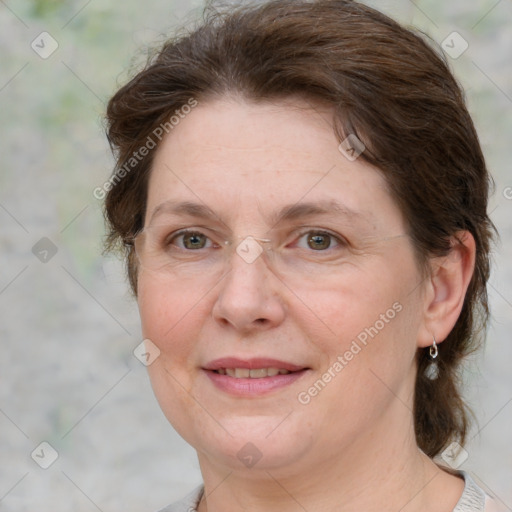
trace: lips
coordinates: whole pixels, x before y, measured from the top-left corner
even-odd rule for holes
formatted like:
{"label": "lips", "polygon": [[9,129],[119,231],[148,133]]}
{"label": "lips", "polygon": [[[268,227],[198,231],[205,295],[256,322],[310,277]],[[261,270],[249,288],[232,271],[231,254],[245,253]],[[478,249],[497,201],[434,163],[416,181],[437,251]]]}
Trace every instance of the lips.
{"label": "lips", "polygon": [[230,357],[215,360],[202,367],[206,374],[215,385],[225,392],[242,397],[257,396],[290,385],[306,373],[309,368],[293,364],[289,362],[268,358],[256,358],[245,360]]}

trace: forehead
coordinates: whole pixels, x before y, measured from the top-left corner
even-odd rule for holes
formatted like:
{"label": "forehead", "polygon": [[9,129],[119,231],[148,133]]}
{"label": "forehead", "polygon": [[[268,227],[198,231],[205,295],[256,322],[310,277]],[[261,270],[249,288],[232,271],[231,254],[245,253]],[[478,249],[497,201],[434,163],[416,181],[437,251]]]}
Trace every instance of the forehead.
{"label": "forehead", "polygon": [[225,218],[250,219],[268,223],[283,214],[283,209],[304,203],[318,205],[322,208],[332,205],[332,210],[363,219],[376,226],[385,222],[402,227],[401,215],[390,194],[382,173],[360,158],[350,162],[340,151],[332,126],[332,111],[300,100],[289,100],[278,103],[250,103],[239,99],[225,98],[201,103],[179,122],[163,140],[155,156],[149,182],[146,224],[153,215],[171,210],[174,203],[185,202],[200,205]]}

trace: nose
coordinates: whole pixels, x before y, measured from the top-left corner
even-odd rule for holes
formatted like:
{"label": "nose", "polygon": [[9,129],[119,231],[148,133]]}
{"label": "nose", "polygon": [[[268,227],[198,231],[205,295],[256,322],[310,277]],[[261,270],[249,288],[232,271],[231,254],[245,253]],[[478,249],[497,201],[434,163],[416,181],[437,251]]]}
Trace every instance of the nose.
{"label": "nose", "polygon": [[242,252],[232,254],[230,264],[230,270],[221,283],[221,287],[212,311],[214,319],[225,326],[230,326],[238,331],[246,334],[255,330],[265,330],[277,326],[282,323],[285,317],[285,308],[279,288],[284,286],[272,272],[262,254],[253,261],[245,259]]}

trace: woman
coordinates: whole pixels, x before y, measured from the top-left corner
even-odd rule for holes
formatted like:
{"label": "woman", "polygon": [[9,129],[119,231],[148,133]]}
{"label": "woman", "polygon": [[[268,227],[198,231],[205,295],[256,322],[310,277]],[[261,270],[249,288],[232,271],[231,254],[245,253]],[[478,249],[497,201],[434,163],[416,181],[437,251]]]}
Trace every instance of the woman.
{"label": "woman", "polygon": [[120,243],[126,252],[130,282],[138,300],[151,381],[159,403],[171,424],[197,451],[204,483],[182,502],[164,509],[208,511],[477,511],[490,510],[491,501],[467,474],[455,470],[454,453],[463,446],[468,426],[465,406],[457,387],[457,371],[462,358],[476,346],[488,315],[486,288],[493,226],[486,213],[490,180],[472,122],[458,86],[442,59],[419,37],[369,7],[347,0],[280,0],[209,15],[199,29],[165,44],[148,66],[117,92],[108,105],[108,135],[118,160],[105,203],[110,249]]}

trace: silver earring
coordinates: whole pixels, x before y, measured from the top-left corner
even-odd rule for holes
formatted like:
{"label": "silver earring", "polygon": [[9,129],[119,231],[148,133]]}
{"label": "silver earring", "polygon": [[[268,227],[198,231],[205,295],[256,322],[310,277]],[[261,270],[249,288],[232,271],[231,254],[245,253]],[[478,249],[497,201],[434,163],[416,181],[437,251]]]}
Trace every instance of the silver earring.
{"label": "silver earring", "polygon": [[435,338],[433,335],[433,345],[429,348],[430,361],[425,371],[425,376],[430,380],[436,380],[439,375],[439,368],[436,359],[438,356],[438,349]]}

